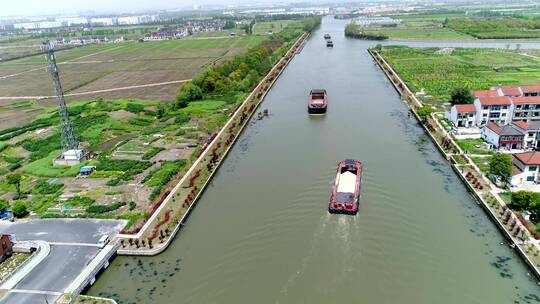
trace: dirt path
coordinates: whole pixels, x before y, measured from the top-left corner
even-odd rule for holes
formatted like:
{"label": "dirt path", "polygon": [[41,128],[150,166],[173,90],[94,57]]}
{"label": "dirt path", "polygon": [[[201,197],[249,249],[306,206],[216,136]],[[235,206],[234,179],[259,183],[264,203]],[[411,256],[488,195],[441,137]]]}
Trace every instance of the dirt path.
{"label": "dirt path", "polygon": [[[183,80],[179,80],[164,82],[146,84],[140,85],[122,87],[107,89],[90,91],[84,92],[64,94],[65,97],[76,96],[89,95],[99,93],[111,92],[115,91],[135,89],[142,88],[175,84],[191,81],[191,79],[185,79]],[[40,100],[38,99],[43,99],[56,98],[56,96],[13,96],[9,97],[0,97],[0,100],[18,100],[35,99]]]}

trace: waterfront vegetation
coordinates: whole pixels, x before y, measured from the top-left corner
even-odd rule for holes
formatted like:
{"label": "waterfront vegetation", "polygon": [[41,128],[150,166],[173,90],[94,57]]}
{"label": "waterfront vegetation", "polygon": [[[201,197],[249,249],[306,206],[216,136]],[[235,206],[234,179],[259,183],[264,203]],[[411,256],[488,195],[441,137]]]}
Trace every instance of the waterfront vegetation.
{"label": "waterfront vegetation", "polygon": [[495,16],[495,17],[479,19],[473,18],[458,18],[445,20],[444,26],[450,29],[482,39],[507,39],[530,38],[540,38],[540,18],[527,18],[505,17]]}
{"label": "waterfront vegetation", "polygon": [[388,39],[388,36],[383,34],[377,33],[367,33],[364,28],[360,27],[359,25],[354,22],[350,22],[345,28],[345,36],[348,37],[357,39],[374,40],[384,40]]}
{"label": "waterfront vegetation", "polygon": [[[275,34],[250,40],[249,50],[226,60],[207,66],[204,71],[192,81],[180,87],[176,98],[170,102],[136,99],[98,99],[69,103],[68,109],[75,131],[83,147],[94,154],[92,159],[75,166],[53,166],[53,159],[60,154],[59,116],[55,109],[48,110],[28,123],[0,131],[0,168],[2,176],[12,176],[14,172],[21,175],[18,183],[9,182],[7,178],[0,179],[0,197],[6,199],[17,216],[25,216],[29,211],[43,217],[90,217],[127,219],[129,224],[124,228],[138,227],[164,199],[172,185],[186,171],[213,133],[223,126],[230,114],[305,30],[310,30],[319,24],[321,18],[308,18],[298,20],[274,23],[280,30]],[[211,40],[181,41],[190,52],[197,52],[202,47],[214,48],[216,43],[230,43]],[[81,166],[95,166],[95,170],[81,182],[77,177]],[[157,48],[166,50],[179,44],[166,41],[152,43]],[[238,44],[248,40],[234,40],[235,45],[246,47]],[[130,46],[137,48],[150,44],[143,43]],[[209,174],[201,172],[201,180]]]}
{"label": "waterfront vegetation", "polygon": [[540,76],[540,60],[522,55],[510,50],[492,49],[470,49],[462,48],[450,49],[428,48],[414,48],[402,46],[383,46],[380,52],[389,63],[414,92],[419,92],[423,87],[428,96],[420,98],[425,102],[434,105],[440,105],[450,100],[452,92],[457,88],[464,88],[468,90],[475,90],[486,89],[499,84],[506,85],[529,84],[537,83]]}

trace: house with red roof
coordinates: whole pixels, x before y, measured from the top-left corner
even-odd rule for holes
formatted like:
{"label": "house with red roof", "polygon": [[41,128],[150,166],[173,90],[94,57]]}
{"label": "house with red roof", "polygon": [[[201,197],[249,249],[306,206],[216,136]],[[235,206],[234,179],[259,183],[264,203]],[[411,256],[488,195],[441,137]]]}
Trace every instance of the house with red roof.
{"label": "house with red roof", "polygon": [[531,185],[538,184],[539,182],[540,156],[540,152],[533,151],[535,152],[527,152],[514,154],[512,155],[513,161],[512,176],[510,180],[510,184],[515,187],[526,185]]}
{"label": "house with red roof", "polygon": [[527,122],[527,121],[516,120],[512,122],[513,126],[524,133],[524,140],[523,149],[536,149],[540,150],[540,121],[535,120]]}
{"label": "house with red roof", "polygon": [[475,126],[476,122],[476,107],[472,104],[459,104],[453,106],[450,111],[450,115],[449,119],[455,126],[459,128],[466,127],[471,127]]}
{"label": "house with red roof", "polygon": [[523,149],[524,133],[512,125],[498,125],[493,122],[488,122],[482,130],[481,137],[494,148],[500,151],[510,151],[521,150]]}
{"label": "house with red roof", "polygon": [[501,96],[497,97],[479,97],[474,101],[474,105],[476,110],[476,126],[483,126],[490,122],[500,125],[505,125],[511,122],[512,116],[512,103],[510,98],[506,96]]}

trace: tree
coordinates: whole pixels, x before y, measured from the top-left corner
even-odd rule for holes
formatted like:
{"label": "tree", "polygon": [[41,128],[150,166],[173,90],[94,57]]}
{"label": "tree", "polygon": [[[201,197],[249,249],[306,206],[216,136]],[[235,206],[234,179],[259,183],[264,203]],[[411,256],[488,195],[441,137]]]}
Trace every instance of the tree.
{"label": "tree", "polygon": [[9,204],[6,200],[0,199],[0,211],[3,211],[9,207]]}
{"label": "tree", "polygon": [[19,198],[21,196],[20,185],[22,178],[22,177],[20,174],[16,173],[15,174],[11,174],[6,177],[6,181],[8,184],[13,185],[16,187],[17,194],[17,198]]}
{"label": "tree", "polygon": [[454,89],[451,94],[451,98],[450,102],[452,105],[459,104],[471,104],[474,102],[474,98],[471,94],[469,90],[463,87],[459,87]]}
{"label": "tree", "polygon": [[163,104],[158,104],[156,113],[156,117],[159,119],[163,117],[165,114],[167,110],[166,106]]}
{"label": "tree", "polygon": [[427,120],[430,115],[433,111],[433,109],[429,106],[424,105],[416,111],[418,115],[424,123],[428,121]]}
{"label": "tree", "polygon": [[19,218],[26,216],[28,213],[28,211],[26,205],[24,201],[16,201],[12,209],[14,215]]}
{"label": "tree", "polygon": [[538,193],[527,191],[519,190],[521,191],[513,192],[511,195],[511,204],[513,208],[520,210],[535,208],[538,204],[540,200],[540,194]]}
{"label": "tree", "polygon": [[177,96],[176,101],[173,106],[177,109],[181,108],[185,108],[189,103],[189,102],[202,99],[203,95],[203,93],[200,87],[196,85],[191,82],[189,82],[184,85],[181,88]]}
{"label": "tree", "polygon": [[490,161],[489,165],[489,169],[491,173],[501,176],[505,178],[509,178],[511,176],[512,168],[512,159],[511,155],[507,154],[502,154],[498,153],[493,156]]}

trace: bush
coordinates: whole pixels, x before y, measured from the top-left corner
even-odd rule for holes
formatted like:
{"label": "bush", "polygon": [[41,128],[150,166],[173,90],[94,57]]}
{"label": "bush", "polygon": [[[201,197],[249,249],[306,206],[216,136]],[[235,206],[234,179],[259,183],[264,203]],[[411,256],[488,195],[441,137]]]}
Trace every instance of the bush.
{"label": "bush", "polygon": [[490,172],[496,175],[501,176],[505,178],[507,178],[511,176],[512,168],[512,159],[511,155],[507,154],[502,154],[498,153],[500,154],[495,154],[491,159],[489,164],[489,168]]}
{"label": "bush", "polygon": [[16,201],[13,206],[12,211],[14,215],[15,216],[19,218],[26,216],[28,213],[27,207],[24,201]]}
{"label": "bush", "polygon": [[86,208],[86,212],[89,213],[100,214],[105,213],[116,210],[117,209],[127,204],[125,203],[127,202],[117,202],[107,205],[100,205],[90,206]]}
{"label": "bush", "polygon": [[183,85],[180,89],[176,99],[175,108],[177,109],[185,107],[189,102],[202,99],[203,95],[203,92],[201,88],[192,82],[187,82],[187,83]]}
{"label": "bush", "polygon": [[89,206],[96,202],[95,201],[95,200],[91,198],[87,197],[83,197],[75,196],[65,201],[65,204],[72,206]]}
{"label": "bush", "polygon": [[152,158],[152,157],[156,155],[160,152],[166,149],[162,148],[163,147],[151,147],[142,157],[143,160],[148,160]]}
{"label": "bush", "polygon": [[425,105],[418,109],[417,113],[420,118],[422,121],[422,122],[426,123],[430,115],[433,111],[433,109],[429,106],[428,106]]}
{"label": "bush", "polygon": [[126,111],[137,114],[142,112],[145,110],[143,105],[134,103],[128,103],[126,107]]}
{"label": "bush", "polygon": [[0,211],[3,211],[9,207],[9,204],[7,200],[1,199],[0,200]]}
{"label": "bush", "polygon": [[64,185],[60,183],[58,184],[51,184],[49,183],[45,180],[38,180],[35,186],[33,187],[32,192],[34,194],[43,194],[41,195],[49,194],[53,194],[60,190],[63,186]]}
{"label": "bush", "polygon": [[130,201],[129,204],[129,210],[132,211],[136,208],[136,203],[134,201]]}
{"label": "bush", "polygon": [[136,117],[129,120],[129,123],[133,125],[140,126],[147,126],[152,124],[152,121],[148,119]]}

